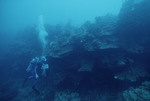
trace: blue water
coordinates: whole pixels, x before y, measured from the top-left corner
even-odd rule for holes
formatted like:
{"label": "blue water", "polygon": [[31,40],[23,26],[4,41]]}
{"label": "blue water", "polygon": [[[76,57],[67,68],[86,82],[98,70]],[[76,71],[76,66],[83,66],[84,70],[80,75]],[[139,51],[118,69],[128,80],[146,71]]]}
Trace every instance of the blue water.
{"label": "blue water", "polygon": [[[150,0],[122,0],[116,1],[110,0],[100,1],[96,0],[92,1],[78,1],[71,0],[57,1],[47,0],[43,1],[37,0],[24,0],[4,1],[4,0],[0,2],[0,10],[1,14],[0,21],[0,64],[0,101],[149,101],[150,99],[150,62],[149,64],[150,56],[150,50],[149,46],[150,42],[150,28],[149,30],[150,22],[150,13],[149,15],[150,7]],[[37,78],[30,79],[23,85],[26,78],[32,75],[32,73],[25,71],[33,58],[44,56],[48,59],[46,62],[49,66],[44,77],[42,74],[43,70],[41,68],[42,64],[39,64],[37,69],[38,81],[34,90],[33,86]],[[36,93],[38,89],[39,93]]]}

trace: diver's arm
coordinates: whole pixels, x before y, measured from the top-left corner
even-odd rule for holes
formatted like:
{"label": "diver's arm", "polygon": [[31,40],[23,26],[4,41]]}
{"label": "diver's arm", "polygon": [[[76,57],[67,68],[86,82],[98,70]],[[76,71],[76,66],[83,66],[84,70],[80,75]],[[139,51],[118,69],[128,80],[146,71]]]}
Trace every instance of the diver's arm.
{"label": "diver's arm", "polygon": [[39,77],[37,73],[37,67],[35,67],[34,70],[36,79]]}
{"label": "diver's arm", "polygon": [[31,69],[33,65],[31,64],[30,63],[26,70],[27,72],[31,71]]}
{"label": "diver's arm", "polygon": [[33,69],[33,64],[35,63],[35,59],[32,59],[30,62],[30,63],[26,70],[27,72],[31,71],[32,67]]}
{"label": "diver's arm", "polygon": [[50,65],[46,64],[43,63],[41,70],[42,68],[42,75],[45,76],[46,76],[46,69],[50,68],[49,67],[49,66]]}

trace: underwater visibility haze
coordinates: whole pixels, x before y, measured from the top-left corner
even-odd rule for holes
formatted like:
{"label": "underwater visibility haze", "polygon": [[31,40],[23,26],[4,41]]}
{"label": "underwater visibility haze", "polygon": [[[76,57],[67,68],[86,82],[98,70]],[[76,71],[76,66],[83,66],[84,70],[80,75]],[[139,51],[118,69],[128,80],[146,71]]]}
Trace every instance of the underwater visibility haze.
{"label": "underwater visibility haze", "polygon": [[121,7],[122,1],[123,0],[91,0],[66,0],[12,0],[1,0],[0,2],[0,6],[1,20],[0,18],[1,23],[0,25],[5,27],[6,28],[16,29],[28,26],[34,24],[38,24],[37,19],[39,15],[43,15],[44,17],[44,22],[50,24],[55,25],[59,23],[63,23],[64,24],[71,21],[73,24],[78,26],[84,23],[85,21],[90,20],[90,21],[95,19],[94,18],[97,16],[103,16],[107,14],[107,13],[118,14]]}
{"label": "underwater visibility haze", "polygon": [[150,101],[150,45],[150,0],[60,0],[1,0],[0,3],[0,101]]}

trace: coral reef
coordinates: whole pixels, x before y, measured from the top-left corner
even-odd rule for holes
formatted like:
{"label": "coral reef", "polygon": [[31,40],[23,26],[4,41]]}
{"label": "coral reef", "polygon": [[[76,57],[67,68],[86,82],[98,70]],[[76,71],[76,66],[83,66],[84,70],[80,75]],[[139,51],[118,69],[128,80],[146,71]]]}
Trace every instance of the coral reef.
{"label": "coral reef", "polygon": [[[47,55],[54,57],[60,57],[70,53],[70,52],[75,51],[77,50],[75,49],[80,47],[80,48],[85,50],[88,51],[92,51],[104,49],[116,48],[120,47],[119,46],[117,42],[117,37],[113,36],[113,31],[115,27],[116,21],[117,23],[116,17],[109,15],[102,17],[97,17],[95,23],[86,23],[80,28],[74,29],[70,29],[68,30],[73,30],[72,33],[69,33],[65,32],[61,33],[48,44],[47,49],[49,51],[45,52],[47,53]],[[74,31],[75,30],[77,31]]]}
{"label": "coral reef", "polygon": [[114,77],[115,79],[124,80],[128,80],[132,82],[136,82],[138,80],[136,79],[148,77],[149,76],[147,71],[146,71],[144,67],[140,66],[142,67],[130,67],[131,69],[124,71],[115,75]]}
{"label": "coral reef", "polygon": [[149,92],[150,88],[150,82],[148,81],[146,81],[142,83],[142,85],[136,88],[130,88],[129,90],[125,90],[122,94],[121,97],[122,95],[122,100],[125,101],[149,101],[150,99],[150,90]]}
{"label": "coral reef", "polygon": [[81,101],[78,93],[74,92],[71,92],[67,90],[67,91],[60,92],[56,92],[55,94],[55,98],[54,101]]}

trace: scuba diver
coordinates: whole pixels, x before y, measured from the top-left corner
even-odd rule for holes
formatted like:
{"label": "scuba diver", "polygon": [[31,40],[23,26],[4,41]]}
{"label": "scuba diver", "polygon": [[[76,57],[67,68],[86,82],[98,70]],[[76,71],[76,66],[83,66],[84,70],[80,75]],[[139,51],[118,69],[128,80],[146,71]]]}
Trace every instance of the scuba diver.
{"label": "scuba diver", "polygon": [[28,79],[35,79],[34,84],[33,82],[32,89],[37,93],[35,94],[40,94],[40,93],[36,88],[36,86],[39,80],[39,76],[37,72],[37,70],[40,66],[42,70],[42,75],[45,76],[46,76],[46,69],[50,68],[49,67],[48,64],[45,63],[47,60],[45,56],[41,56],[43,57],[36,57],[31,60],[29,65],[26,70],[27,72],[31,72],[32,74],[32,75],[26,78],[23,83],[23,88]]}

